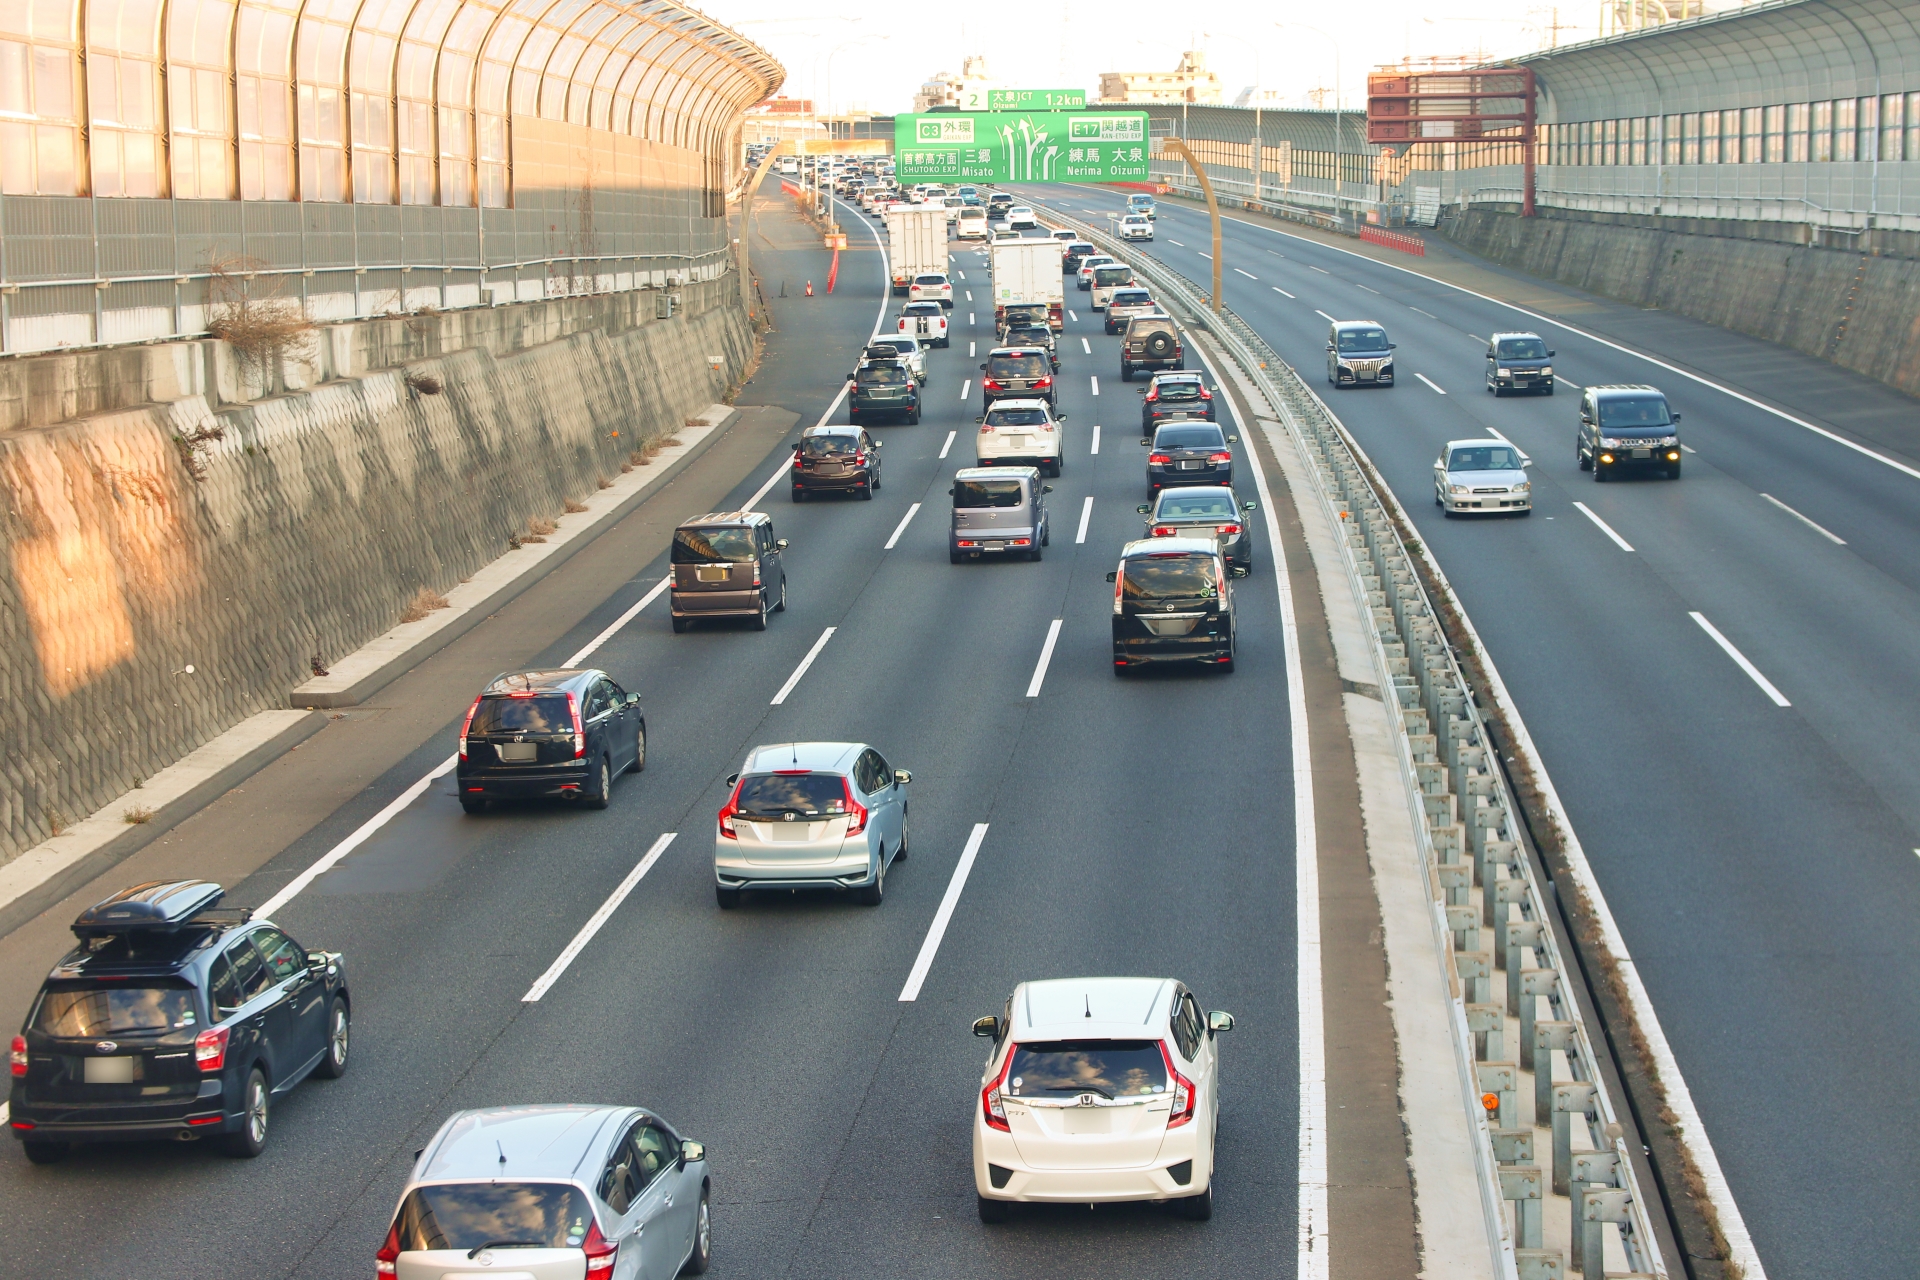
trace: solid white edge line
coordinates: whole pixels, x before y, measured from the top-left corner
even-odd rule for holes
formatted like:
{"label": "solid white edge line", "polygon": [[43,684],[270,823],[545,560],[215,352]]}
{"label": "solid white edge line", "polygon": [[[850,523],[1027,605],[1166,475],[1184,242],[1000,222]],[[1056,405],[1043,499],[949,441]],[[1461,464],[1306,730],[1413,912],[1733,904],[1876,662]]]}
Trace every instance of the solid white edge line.
{"label": "solid white edge line", "polygon": [[1690,611],[1689,615],[1769,698],[1779,707],[1790,707],[1791,703],[1707,618],[1697,611]]}
{"label": "solid white edge line", "polygon": [[1572,504],[1624,552],[1633,553],[1635,548],[1630,544],[1607,523],[1583,502],[1575,500]]}
{"label": "solid white edge line", "polygon": [[977,823],[973,827],[912,968],[898,997],[898,1002],[911,1002],[916,1000],[939,947],[989,826],[985,823]]}
{"label": "solid white edge line", "polygon": [[916,502],[911,505],[885,544],[882,550],[892,550],[895,546],[913,517],[921,507],[921,503]]}
{"label": "solid white edge line", "polygon": [[1334,318],[1324,311],[1316,309],[1314,314],[1318,315],[1332,323],[1334,322]]}
{"label": "solid white edge line", "polygon": [[1098,375],[1090,375],[1091,391],[1091,395],[1098,396],[1100,393]]}
{"label": "solid white edge line", "polygon": [[[1298,1258],[1295,1280],[1327,1280],[1329,1273],[1329,1209],[1325,1037],[1314,783],[1298,624],[1276,512],[1256,445],[1246,450],[1264,512],[1280,614],[1288,693],[1290,754],[1295,815],[1296,985],[1299,1084],[1298,1151]],[[1225,385],[1203,350],[1198,353],[1217,385]]]}
{"label": "solid white edge line", "polygon": [[678,833],[668,832],[661,835],[642,858],[581,928],[548,968],[533,984],[522,998],[523,1003],[537,1002],[544,996],[658,860]]}
{"label": "solid white edge line", "polygon": [[796,668],[768,705],[777,706],[782,704],[810,667],[818,655],[838,628],[829,625],[823,632],[806,654]]}
{"label": "solid white edge line", "polygon": [[577,667],[636,616],[653,602],[671,586],[673,579],[670,575],[664,578],[597,635],[585,646],[566,660],[563,665],[569,668]]}
{"label": "solid white edge line", "polygon": [[1271,286],[1272,290],[1290,299],[1295,299],[1296,296],[1277,286]]}
{"label": "solid white edge line", "polygon": [[1057,618],[1051,621],[1044,644],[1025,695],[1028,698],[1035,698],[1039,696],[1062,625],[1063,620]]}
{"label": "solid white edge line", "polygon": [[1846,545],[1845,540],[1803,514],[1768,493],[1760,493],[1759,496],[1781,510],[1799,520],[1837,545]]}
{"label": "solid white edge line", "polygon": [[1449,394],[1423,374],[1416,372],[1414,376],[1427,385],[1431,389],[1439,394],[1444,395]]}
{"label": "solid white edge line", "polygon": [[1084,544],[1088,533],[1090,519],[1094,502],[1094,495],[1088,495],[1085,499],[1076,537],[1075,544]]}
{"label": "solid white edge line", "polygon": [[[1361,259],[1374,265],[1432,282],[1579,336],[1616,351],[1639,359],[1817,434],[1916,479],[1920,479],[1920,469],[1898,461],[1816,424],[1703,376],[1549,316],[1436,277],[1350,251],[1235,218],[1222,218],[1241,225],[1302,241],[1330,251]],[[1734,1259],[1743,1267],[1759,1267],[1757,1255],[1749,1262]],[[1739,1227],[1744,1234],[1744,1222]]]}
{"label": "solid white edge line", "polygon": [[1102,428],[1100,424],[1095,424],[1092,430],[1090,455],[1097,455],[1099,452]]}
{"label": "solid white edge line", "polygon": [[942,447],[938,455],[938,459],[943,460],[947,458],[949,451],[957,436],[957,429],[950,430]]}
{"label": "solid white edge line", "polygon": [[968,398],[970,390],[971,382],[970,378],[964,380],[960,392],[959,399],[964,402]]}

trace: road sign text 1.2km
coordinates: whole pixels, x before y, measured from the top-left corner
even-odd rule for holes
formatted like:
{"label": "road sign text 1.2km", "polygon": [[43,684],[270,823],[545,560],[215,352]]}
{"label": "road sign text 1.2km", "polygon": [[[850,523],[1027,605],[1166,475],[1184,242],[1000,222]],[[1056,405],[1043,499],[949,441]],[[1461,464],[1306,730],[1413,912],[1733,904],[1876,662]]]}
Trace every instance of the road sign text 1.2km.
{"label": "road sign text 1.2km", "polygon": [[995,112],[1084,110],[1086,106],[1085,90],[989,90],[986,109]]}

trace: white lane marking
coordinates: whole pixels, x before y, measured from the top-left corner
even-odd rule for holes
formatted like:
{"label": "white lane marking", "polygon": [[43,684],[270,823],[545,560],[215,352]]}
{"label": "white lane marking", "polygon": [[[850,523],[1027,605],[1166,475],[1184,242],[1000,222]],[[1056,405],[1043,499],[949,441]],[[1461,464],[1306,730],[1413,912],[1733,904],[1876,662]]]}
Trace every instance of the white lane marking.
{"label": "white lane marking", "polygon": [[1698,452],[1689,446],[1682,444],[1681,447],[1684,453],[1695,454]]}
{"label": "white lane marking", "polygon": [[1632,553],[1634,548],[1583,502],[1575,501],[1572,505],[1582,513],[1624,552]]}
{"label": "white lane marking", "polygon": [[1212,255],[1203,251],[1197,251],[1201,257],[1212,260]]}
{"label": "white lane marking", "polygon": [[898,1002],[911,1002],[916,1000],[935,956],[989,827],[988,823],[977,823],[973,827],[913,966],[898,997]]}
{"label": "white lane marking", "polygon": [[1420,308],[1410,306],[1410,309],[1431,319],[1438,319],[1438,317]]}
{"label": "white lane marking", "polygon": [[1095,455],[1099,454],[1099,449],[1101,437],[1101,425],[1097,424],[1093,427],[1092,432],[1090,454]]}
{"label": "white lane marking", "polygon": [[959,270],[957,273],[959,279],[963,281],[966,279],[965,275],[964,270]]}
{"label": "white lane marking", "polygon": [[576,667],[621,629],[635,616],[656,600],[670,587],[673,580],[671,574],[658,583],[597,635],[577,653],[566,659],[563,665],[568,668]]}
{"label": "white lane marking", "polygon": [[1069,317],[1072,321],[1077,322],[1077,313],[1070,309],[1069,309],[1067,313]]}
{"label": "white lane marking", "polygon": [[1084,335],[1082,339],[1083,345],[1083,353],[1091,355],[1091,350],[1089,340]]}
{"label": "white lane marking", "polygon": [[[1251,466],[1268,533],[1269,558],[1276,581],[1288,694],[1289,740],[1295,820],[1296,996],[1299,1083],[1298,1148],[1298,1232],[1297,1277],[1301,1280],[1326,1280],[1329,1219],[1325,1030],[1322,985],[1321,917],[1318,898],[1317,827],[1312,760],[1297,617],[1275,507],[1257,448],[1251,445],[1244,450]],[[1204,352],[1199,355],[1217,385],[1226,385]],[[1296,856],[1299,850],[1313,851],[1314,856]]]}
{"label": "white lane marking", "polygon": [[1169,243],[1179,247],[1186,247],[1183,242],[1169,239]]}
{"label": "white lane marking", "polygon": [[1258,277],[1237,267],[1232,269],[1237,273],[1242,275],[1249,279],[1258,281]]}
{"label": "white lane marking", "polygon": [[[1518,446],[1514,445],[1512,441],[1496,428],[1488,427],[1487,430],[1491,435],[1512,447],[1518,451]],[[1525,456],[1524,451],[1520,451],[1524,460]]]}
{"label": "white lane marking", "polygon": [[1448,393],[1423,374],[1416,372],[1414,376],[1427,385],[1435,392],[1442,395],[1446,395]]}
{"label": "white lane marking", "polygon": [[1310,269],[1323,274],[1331,274],[1331,273],[1320,267],[1309,264]]}
{"label": "white lane marking", "polygon": [[1091,393],[1096,396],[1100,395],[1099,383],[1097,375],[1090,375]]}
{"label": "white lane marking", "polygon": [[1476,342],[1484,342],[1485,340],[1477,335],[1469,334],[1468,336]]}
{"label": "white lane marking", "polygon": [[1767,493],[1759,493],[1761,497],[1781,510],[1789,514],[1837,545],[1846,545],[1845,540],[1788,505]]}
{"label": "white lane marking", "polygon": [[1294,295],[1276,286],[1271,286],[1272,290],[1290,299],[1295,299]]}
{"label": "white lane marking", "polygon": [[1352,282],[1356,287],[1378,296],[1380,291],[1373,289],[1368,286],[1356,282]]}
{"label": "white lane marking", "polygon": [[971,291],[967,290],[965,293],[967,301],[972,302],[973,298]]}
{"label": "white lane marking", "polygon": [[971,383],[970,379],[964,379],[959,398],[963,402],[968,399]]}
{"label": "white lane marking", "polygon": [[1779,707],[1790,707],[1791,703],[1740,651],[1699,612],[1690,610],[1689,615],[1720,647],[1769,697]]}
{"label": "white lane marking", "polygon": [[883,547],[884,550],[891,550],[895,547],[910,521],[920,508],[922,504],[916,502],[910,506]]}
{"label": "white lane marking", "polygon": [[1331,322],[1334,322],[1334,318],[1327,313],[1323,311],[1316,309],[1314,313]]}
{"label": "white lane marking", "polygon": [[678,834],[669,832],[661,835],[642,858],[581,928],[550,966],[533,984],[522,998],[523,1003],[537,1002],[545,995],[654,865]]}
{"label": "white lane marking", "polygon": [[[1556,375],[1555,382],[1566,386],[1572,389],[1584,389],[1581,384],[1575,383],[1561,375]],[[1689,448],[1687,452],[1693,452]]]}
{"label": "white lane marking", "polygon": [[1062,619],[1055,618],[1051,623],[1025,697],[1032,698],[1038,697],[1057,641],[1062,624]]}
{"label": "white lane marking", "polygon": [[770,705],[778,706],[783,703],[815,660],[837,629],[831,626],[826,628],[770,702]]}
{"label": "white lane marking", "polygon": [[970,311],[969,314],[969,325],[973,327],[976,323],[975,313]]}
{"label": "white lane marking", "polygon": [[976,343],[973,341],[969,341],[969,357],[971,358],[976,355]]}
{"label": "white lane marking", "polygon": [[950,430],[942,447],[938,455],[939,459],[944,460],[948,455],[949,451],[957,436],[957,429],[955,430]]}
{"label": "white lane marking", "polygon": [[1088,495],[1085,499],[1076,537],[1075,544],[1085,544],[1094,501],[1093,495]]}

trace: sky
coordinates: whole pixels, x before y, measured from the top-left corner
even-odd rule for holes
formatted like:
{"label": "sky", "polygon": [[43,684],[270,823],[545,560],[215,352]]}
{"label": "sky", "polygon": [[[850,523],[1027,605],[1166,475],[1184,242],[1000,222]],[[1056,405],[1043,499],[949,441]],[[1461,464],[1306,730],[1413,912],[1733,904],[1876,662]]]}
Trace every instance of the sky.
{"label": "sky", "polygon": [[1012,89],[1084,88],[1093,99],[1103,71],[1173,70],[1183,49],[1201,49],[1221,79],[1225,102],[1257,82],[1285,105],[1307,105],[1306,91],[1322,88],[1329,107],[1337,78],[1344,106],[1364,107],[1365,74],[1379,64],[1411,56],[1474,54],[1509,56],[1550,46],[1574,42],[1598,35],[1599,0],[1564,6],[1512,0],[1499,9],[1467,0],[1370,0],[1363,19],[1342,26],[1338,6],[1222,0],[1184,6],[1141,0],[1059,0],[1049,5],[1018,6],[992,2],[871,7],[840,13],[800,10],[789,0],[704,0],[702,11],[762,44],[787,67],[786,96],[815,98],[836,110],[863,109],[879,114],[910,110],[918,84],[940,71],[959,72],[962,54],[985,54],[993,77]]}

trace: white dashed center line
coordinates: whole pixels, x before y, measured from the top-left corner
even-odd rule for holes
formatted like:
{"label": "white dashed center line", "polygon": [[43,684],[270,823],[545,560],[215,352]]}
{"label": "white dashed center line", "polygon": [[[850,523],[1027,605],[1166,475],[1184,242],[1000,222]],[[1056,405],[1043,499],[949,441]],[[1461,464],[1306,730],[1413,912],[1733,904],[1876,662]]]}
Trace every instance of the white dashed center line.
{"label": "white dashed center line", "polygon": [[1689,615],[1717,644],[1768,696],[1779,707],[1790,707],[1791,703],[1744,655],[1699,612],[1690,612]]}
{"label": "white dashed center line", "polygon": [[1186,247],[1183,242],[1169,239],[1169,243],[1170,243],[1179,247]]}
{"label": "white dashed center line", "polygon": [[1320,267],[1309,264],[1310,269],[1323,274],[1331,274],[1331,273]]}
{"label": "white dashed center line", "polygon": [[960,399],[964,402],[968,397],[970,389],[970,379],[965,379],[960,392]]}
{"label": "white dashed center line", "polygon": [[1257,281],[1258,277],[1239,268],[1233,268],[1235,272],[1242,275],[1248,279]]}
{"label": "white dashed center line", "polygon": [[1314,313],[1331,322],[1334,322],[1334,318],[1327,313],[1323,311],[1316,309]]}
{"label": "white dashed center line", "polygon": [[1597,527],[1623,551],[1631,553],[1635,549],[1583,502],[1575,501],[1572,505],[1580,511]]}
{"label": "white dashed center line", "polygon": [[1087,338],[1083,336],[1082,340],[1083,344],[1083,352],[1090,355],[1091,351],[1090,344]]}
{"label": "white dashed center line", "polygon": [[1410,309],[1431,319],[1438,319],[1433,314],[1417,307],[1410,307]]}
{"label": "white dashed center line", "polygon": [[1097,423],[1092,430],[1090,454],[1097,455],[1099,451],[1101,439],[1101,426]]}
{"label": "white dashed center line", "polygon": [[884,546],[883,550],[891,550],[895,547],[910,521],[920,508],[921,503],[914,503],[909,508]]}
{"label": "white dashed center line", "polygon": [[1063,620],[1057,618],[1051,621],[1044,644],[1031,680],[1026,692],[1026,697],[1035,698],[1039,696]]}
{"label": "white dashed center line", "polygon": [[830,626],[826,628],[821,636],[808,651],[794,671],[769,703],[775,706],[782,705],[838,628]]}
{"label": "white dashed center line", "polygon": [[1094,499],[1093,495],[1088,495],[1085,499],[1076,537],[1076,544],[1084,544],[1087,536]]}
{"label": "white dashed center line", "polygon": [[1070,319],[1076,322],[1078,318],[1076,313],[1069,309],[1067,313]]}
{"label": "white dashed center line", "polygon": [[1293,300],[1296,296],[1276,286],[1271,286],[1273,291],[1280,294],[1285,297]]}
{"label": "white dashed center line", "polygon": [[957,430],[950,430],[942,447],[937,458],[943,460],[947,458],[949,451],[957,436]]}
{"label": "white dashed center line", "polygon": [[1427,385],[1431,389],[1437,393],[1445,396],[1448,393],[1423,374],[1416,372],[1414,376]]}
{"label": "white dashed center line", "polygon": [[1090,375],[1091,391],[1093,395],[1097,396],[1100,394],[1099,383],[1097,375]]}
{"label": "white dashed center line", "polygon": [[985,822],[974,825],[914,964],[898,998],[901,1003],[915,1001],[935,956],[989,826]]}
{"label": "white dashed center line", "polygon": [[1379,296],[1379,291],[1354,281],[1356,287]]}

